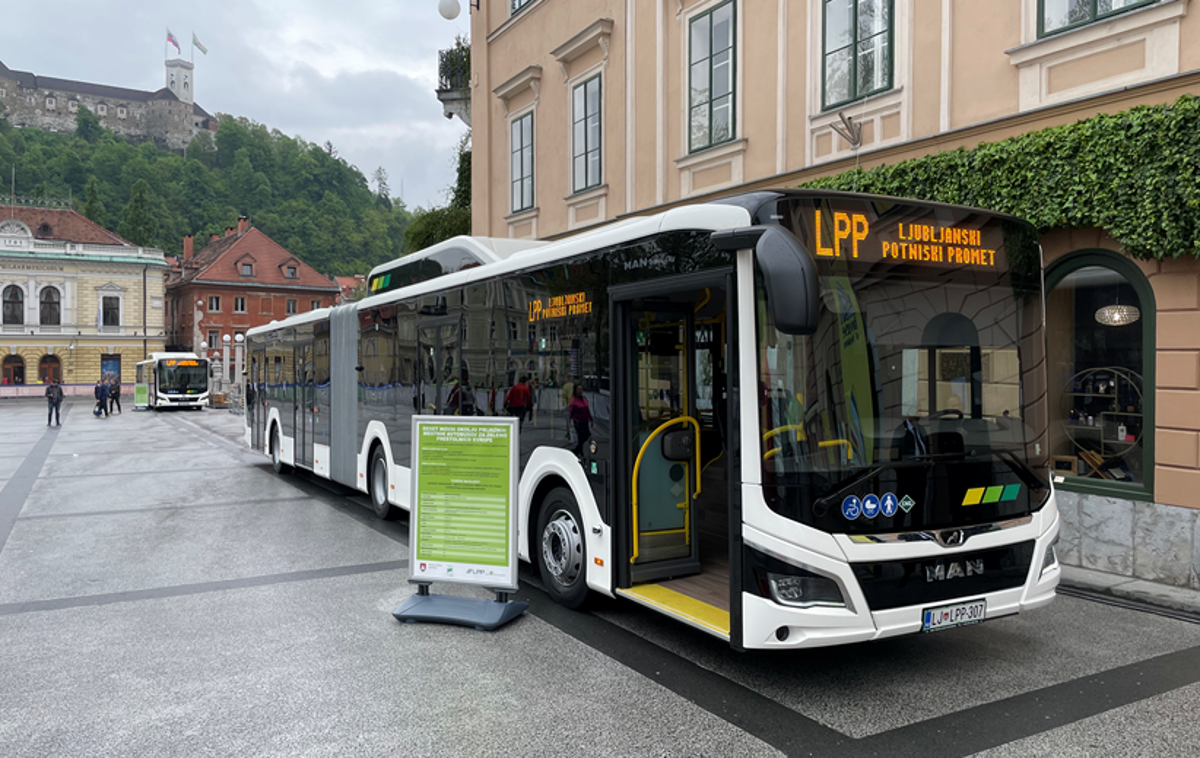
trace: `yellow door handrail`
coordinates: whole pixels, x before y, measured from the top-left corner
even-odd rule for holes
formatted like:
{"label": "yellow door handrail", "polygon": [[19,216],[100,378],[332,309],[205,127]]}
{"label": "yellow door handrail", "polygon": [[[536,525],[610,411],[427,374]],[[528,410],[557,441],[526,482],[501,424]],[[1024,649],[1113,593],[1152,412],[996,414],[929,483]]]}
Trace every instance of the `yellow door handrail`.
{"label": "yellow door handrail", "polygon": [[842,445],[846,447],[846,457],[847,461],[853,460],[853,452],[851,442],[845,439],[833,439],[835,440],[824,441],[819,443],[819,447],[822,448],[832,447]]}
{"label": "yellow door handrail", "polygon": [[681,416],[667,421],[656,428],[642,445],[636,458],[632,476],[632,512],[633,534],[633,552],[630,562],[635,562],[639,555],[638,504],[638,477],[641,461],[650,443],[663,431],[668,427],[680,423],[690,423],[694,427],[696,435],[695,445],[696,463],[696,488],[693,494],[693,500],[699,496],[701,489],[700,447],[700,426],[697,420],[690,416]]}

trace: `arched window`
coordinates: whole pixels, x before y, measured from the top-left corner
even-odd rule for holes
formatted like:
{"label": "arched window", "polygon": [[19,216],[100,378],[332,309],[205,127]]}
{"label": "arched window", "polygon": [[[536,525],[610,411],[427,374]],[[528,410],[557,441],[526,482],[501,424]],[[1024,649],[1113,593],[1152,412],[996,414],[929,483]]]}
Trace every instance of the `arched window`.
{"label": "arched window", "polygon": [[56,326],[61,325],[61,297],[58,289],[54,287],[47,287],[40,293],[40,316],[39,321],[41,325]]}
{"label": "arched window", "polygon": [[53,229],[49,223],[43,221],[37,228],[35,236],[39,238],[48,238],[53,236]]}
{"label": "arched window", "polygon": [[1152,493],[1154,429],[1155,357],[1154,326],[1156,318],[1153,290],[1141,271],[1127,259],[1108,250],[1086,250],[1070,254],[1051,265],[1046,272],[1046,314],[1049,367],[1050,450],[1055,474],[1066,476],[1071,489],[1132,489]]}
{"label": "arched window", "polygon": [[25,368],[23,359],[17,355],[7,355],[2,362],[2,380],[4,384],[13,385],[23,385],[25,382]]}
{"label": "arched window", "polygon": [[47,384],[53,380],[57,380],[61,382],[62,378],[61,373],[61,363],[59,357],[52,355],[46,355],[40,360],[38,370],[38,378],[40,383]]}
{"label": "arched window", "polygon": [[3,324],[7,325],[11,324],[16,325],[24,324],[24,292],[18,285],[10,285],[3,290]]}

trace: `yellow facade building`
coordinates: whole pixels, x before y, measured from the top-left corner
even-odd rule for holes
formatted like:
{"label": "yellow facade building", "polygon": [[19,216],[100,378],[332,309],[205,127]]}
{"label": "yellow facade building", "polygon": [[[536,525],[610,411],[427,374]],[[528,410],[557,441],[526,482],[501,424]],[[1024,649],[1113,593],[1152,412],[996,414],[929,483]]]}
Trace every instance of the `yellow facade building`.
{"label": "yellow facade building", "polygon": [[70,394],[91,394],[91,386],[102,377],[131,382],[133,366],[148,353],[164,350],[163,274],[167,266],[161,250],[135,246],[71,210],[62,208],[0,206],[0,298],[3,307],[0,328],[0,364],[3,370],[0,397],[42,395],[42,384],[57,376]]}

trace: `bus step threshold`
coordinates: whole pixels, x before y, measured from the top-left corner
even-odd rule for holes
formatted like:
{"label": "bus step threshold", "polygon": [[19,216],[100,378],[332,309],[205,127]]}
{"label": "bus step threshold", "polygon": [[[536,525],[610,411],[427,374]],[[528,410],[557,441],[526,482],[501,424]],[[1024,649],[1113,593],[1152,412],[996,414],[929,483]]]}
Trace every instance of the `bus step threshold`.
{"label": "bus step threshold", "polygon": [[696,628],[728,641],[730,632],[730,615],[728,611],[709,604],[658,584],[650,583],[640,585],[627,589],[615,589],[616,594],[674,617]]}

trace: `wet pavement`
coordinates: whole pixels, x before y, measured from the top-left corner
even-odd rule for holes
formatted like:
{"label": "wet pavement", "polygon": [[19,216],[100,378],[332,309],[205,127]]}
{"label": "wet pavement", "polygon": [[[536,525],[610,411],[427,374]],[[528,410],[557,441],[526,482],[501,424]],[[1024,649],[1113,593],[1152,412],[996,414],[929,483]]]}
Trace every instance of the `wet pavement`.
{"label": "wet pavement", "polygon": [[[94,420],[86,403],[68,401],[61,429],[44,427],[44,402],[0,402],[0,736],[0,755],[609,755],[636,756],[885,755],[1200,755],[1200,722],[1193,707],[1200,692],[1200,615],[1073,589],[1044,610],[938,634],[791,654],[734,653],[726,644],[632,604],[602,598],[580,613],[550,603],[529,569],[516,598],[530,602],[529,613],[494,634],[451,626],[398,624],[390,613],[410,594],[406,521],[378,522],[361,496],[304,475],[276,476],[266,459],[241,447],[241,418],[223,411],[123,414]],[[437,584],[434,592],[485,597],[484,591]]]}

